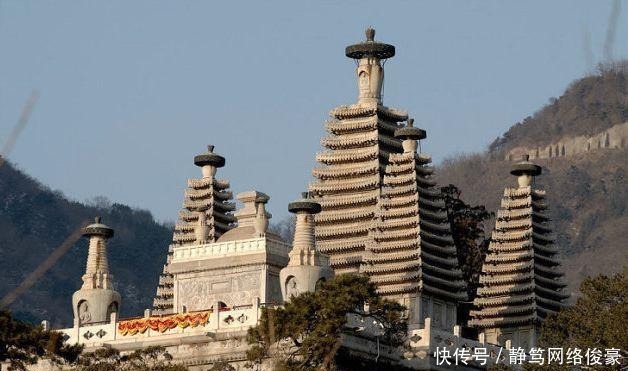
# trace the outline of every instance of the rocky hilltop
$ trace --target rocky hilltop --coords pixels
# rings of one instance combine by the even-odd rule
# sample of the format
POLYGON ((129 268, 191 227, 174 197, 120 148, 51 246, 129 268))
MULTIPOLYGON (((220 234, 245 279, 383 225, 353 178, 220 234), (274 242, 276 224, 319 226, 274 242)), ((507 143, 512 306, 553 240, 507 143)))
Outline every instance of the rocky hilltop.
MULTIPOLYGON (((463 191, 462 198, 469 203, 485 205, 489 210, 497 210, 505 186, 517 184, 509 172, 512 160, 518 160, 520 155, 526 153, 543 167, 543 174, 536 181, 547 190, 558 244, 564 250, 567 281, 574 293, 583 277, 591 274, 616 272, 628 263, 628 234, 625 229, 628 224, 628 123, 628 94, 626 82, 628 62, 624 62, 609 67, 601 68, 599 73, 573 82, 561 97, 553 100, 533 115, 514 125, 501 137, 495 140, 485 152, 460 156, 443 161, 437 172, 441 184, 455 184, 463 191)), ((488 222, 487 229, 491 229, 493 224, 488 222)))
POLYGON ((598 73, 579 79, 571 83, 563 94, 558 98, 550 98, 550 103, 543 107, 532 115, 513 125, 500 137, 496 139, 489 145, 488 152, 494 155, 506 152, 517 147, 535 148, 549 145, 566 137, 590 137, 609 129, 614 126, 628 121, 628 98, 627 89, 628 61, 627 60, 599 67, 598 73))

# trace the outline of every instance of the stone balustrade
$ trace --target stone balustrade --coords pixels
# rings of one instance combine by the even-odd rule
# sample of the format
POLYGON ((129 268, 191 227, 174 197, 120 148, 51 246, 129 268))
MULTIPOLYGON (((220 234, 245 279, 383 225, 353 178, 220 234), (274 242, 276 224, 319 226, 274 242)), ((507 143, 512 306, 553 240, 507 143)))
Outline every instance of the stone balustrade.
MULTIPOLYGON (((120 324, 129 321, 145 319, 162 319, 187 313, 181 313, 169 316, 151 316, 148 309, 144 317, 122 320, 118 320, 116 314, 112 314, 110 323, 93 324, 58 330, 63 333, 67 343, 77 343, 85 345, 87 352, 106 345, 121 349, 134 349, 139 346, 158 345, 169 347, 176 360, 186 355, 185 344, 196 344, 231 341, 227 339, 242 339, 248 328, 257 325, 263 304, 256 300, 252 305, 238 308, 230 308, 217 311, 210 311, 209 317, 205 324, 183 327, 178 326, 162 331, 149 328, 142 332, 123 334, 120 330, 120 324), (185 353, 178 354, 179 350, 185 353)), ((343 346, 354 352, 360 353, 370 358, 378 358, 383 361, 401 364, 411 368, 426 369, 436 364, 435 352, 446 349, 452 356, 457 349, 465 348, 473 355, 476 348, 485 348, 488 355, 488 365, 494 364, 497 355, 502 362, 508 359, 508 349, 492 344, 486 343, 482 334, 479 341, 461 337, 459 326, 454 326, 453 331, 447 331, 434 327, 430 318, 425 318, 423 328, 410 330, 407 345, 399 348, 391 347, 380 341, 384 331, 381 326, 370 318, 363 318, 356 316, 349 316, 347 324, 348 329, 343 346)), ((476 361, 469 361, 469 366, 445 367, 444 369, 468 370, 482 368, 476 361)), ((190 316, 200 312, 190 312, 190 316)))
POLYGON ((116 313, 111 314, 111 322, 86 325, 80 325, 76 324, 71 328, 56 330, 63 334, 66 344, 84 344, 89 350, 106 345, 123 348, 127 345, 140 342, 156 345, 167 345, 175 343, 185 343, 185 339, 198 342, 205 337, 207 342, 211 341, 218 334, 228 335, 230 333, 243 334, 248 328, 257 325, 262 306, 257 299, 252 305, 235 308, 227 308, 216 311, 181 313, 162 316, 152 316, 148 309, 143 317, 118 320, 116 313), (173 325, 162 328, 153 328, 145 326, 143 330, 136 330, 132 332, 123 331, 124 325, 133 322, 158 321, 164 322, 173 320, 173 325), (187 315, 192 316, 203 313, 209 314, 205 321, 194 323, 188 321, 184 323, 174 321, 177 316, 183 318, 187 315))
MULTIPOLYGON (((489 357, 487 365, 494 364, 498 356, 501 363, 508 358, 508 350, 497 345, 486 343, 484 336, 480 335, 480 339, 476 340, 468 339, 461 336, 461 326, 454 326, 453 332, 443 330, 432 326, 430 318, 426 318, 424 328, 411 330, 409 336, 409 348, 403 353, 401 363, 409 367, 413 367, 421 369, 435 365, 436 359, 435 353, 444 349, 453 355, 457 349, 467 349, 472 356, 476 348, 484 348, 489 357)), ((471 359, 465 367, 462 363, 455 367, 451 366, 448 368, 459 370, 484 368, 476 361, 471 359)))
POLYGON ((232 256, 242 254, 247 254, 255 252, 269 252, 287 255, 290 250, 290 245, 283 242, 274 240, 270 241, 263 237, 258 238, 232 241, 184 246, 178 246, 173 249, 173 262, 181 262, 195 260, 201 258, 223 258, 226 256, 232 256))

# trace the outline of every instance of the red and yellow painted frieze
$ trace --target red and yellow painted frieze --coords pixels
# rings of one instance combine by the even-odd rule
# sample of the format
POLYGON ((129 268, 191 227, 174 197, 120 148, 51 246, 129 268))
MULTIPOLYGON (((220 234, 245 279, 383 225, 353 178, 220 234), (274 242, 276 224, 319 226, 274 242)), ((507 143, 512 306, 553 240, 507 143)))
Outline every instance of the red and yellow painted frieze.
POLYGON ((184 328, 202 326, 207 323, 211 312, 208 311, 183 313, 157 317, 152 317, 135 319, 120 321, 118 324, 118 332, 122 335, 134 335, 138 333, 143 333, 147 330, 150 329, 154 331, 163 332, 176 327, 184 328))

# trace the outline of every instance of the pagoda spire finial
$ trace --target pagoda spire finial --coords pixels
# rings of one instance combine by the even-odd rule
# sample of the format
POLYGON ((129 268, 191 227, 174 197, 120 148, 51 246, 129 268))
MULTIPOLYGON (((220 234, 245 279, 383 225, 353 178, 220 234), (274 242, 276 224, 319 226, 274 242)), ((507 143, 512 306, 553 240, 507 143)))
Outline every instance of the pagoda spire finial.
POLYGON ((87 289, 104 288, 108 288, 112 286, 106 249, 106 240, 114 236, 114 230, 106 225, 101 223, 101 217, 94 217, 94 224, 89 225, 83 229, 83 235, 89 238, 89 249, 85 275, 83 277, 83 288, 87 289))
POLYGON ((511 172, 511 174, 517 176, 517 180, 520 187, 526 187, 530 186, 534 177, 542 173, 541 167, 528 160, 530 159, 528 154, 524 154, 521 159, 521 161, 513 165, 511 172))
POLYGON ((394 137, 402 140, 402 145, 405 153, 412 152, 416 152, 417 146, 417 141, 426 138, 426 131, 419 128, 414 127, 414 118, 409 118, 407 122, 407 126, 397 129, 394 133, 394 137))
POLYGON ((207 223, 207 210, 209 209, 207 205, 203 205, 194 209, 198 217, 196 225, 194 229, 195 235, 195 243, 200 244, 204 244, 208 242, 209 230, 207 223))
POLYGON ((214 178, 217 168, 223 167, 225 164, 225 158, 213 152, 215 147, 211 144, 207 146, 207 152, 198 155, 194 157, 194 161, 195 165, 201 167, 203 178, 214 178))
POLYGON ((264 193, 252 189, 251 191, 241 192, 236 197, 244 206, 234 213, 239 227, 249 226, 253 226, 258 237, 263 237, 266 233, 269 221, 271 219, 272 215, 267 211, 265 206, 271 198, 264 193))
POLYGON ((365 31, 366 39, 368 41, 374 41, 375 33, 375 29, 370 26, 368 27, 367 27, 365 31))
POLYGON ((358 61, 357 73, 359 94, 357 102, 367 104, 372 103, 381 104, 381 92, 383 84, 384 71, 380 61, 395 56, 395 46, 374 41, 375 33, 375 29, 369 26, 365 31, 366 37, 366 41, 346 47, 345 52, 346 56, 358 61))

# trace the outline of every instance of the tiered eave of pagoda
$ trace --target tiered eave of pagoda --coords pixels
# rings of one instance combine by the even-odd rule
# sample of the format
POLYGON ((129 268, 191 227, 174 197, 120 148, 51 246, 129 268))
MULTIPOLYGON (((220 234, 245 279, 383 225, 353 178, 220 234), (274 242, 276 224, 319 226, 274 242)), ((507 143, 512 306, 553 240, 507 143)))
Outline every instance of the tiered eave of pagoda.
POLYGON ((235 207, 232 193, 229 189, 230 183, 226 180, 217 179, 212 176, 206 176, 201 178, 188 180, 188 186, 185 191, 182 209, 179 213, 177 222, 174 229, 172 242, 169 247, 166 262, 160 277, 153 304, 153 310, 155 314, 169 314, 174 312, 173 303, 173 277, 168 271, 174 247, 214 242, 223 234, 234 227, 236 220, 233 214, 235 207), (199 242, 196 231, 199 226, 200 215, 204 215, 204 223, 206 227, 207 235, 199 242))
POLYGON ((420 155, 413 152, 391 153, 385 171, 375 226, 371 232, 371 241, 367 247, 366 260, 363 270, 376 283, 381 294, 391 296, 421 292, 453 302, 466 299, 466 286, 459 268, 444 201, 431 178, 432 169, 428 166, 431 160, 428 156, 420 155))
POLYGON ((544 191, 534 189, 530 186, 522 186, 518 188, 506 188, 497 217, 488 252, 482 271, 477 297, 474 303, 478 310, 472 311, 470 325, 481 328, 514 327, 539 323, 546 317, 562 308, 569 295, 562 290, 567 286, 562 279, 558 248, 555 246, 544 191))
POLYGON ((342 106, 331 111, 331 119, 325 124, 329 134, 320 141, 326 150, 316 156, 320 166, 315 168, 312 173, 316 179, 309 187, 310 191, 322 206, 322 212, 316 216, 316 234, 317 244, 322 253, 329 254, 331 267, 338 273, 358 272, 367 243, 369 231, 372 227, 384 169, 388 161, 389 153, 402 152, 401 143, 393 137, 394 130, 402 126, 400 122, 407 119, 407 114, 372 103, 362 103, 350 106, 342 106))

